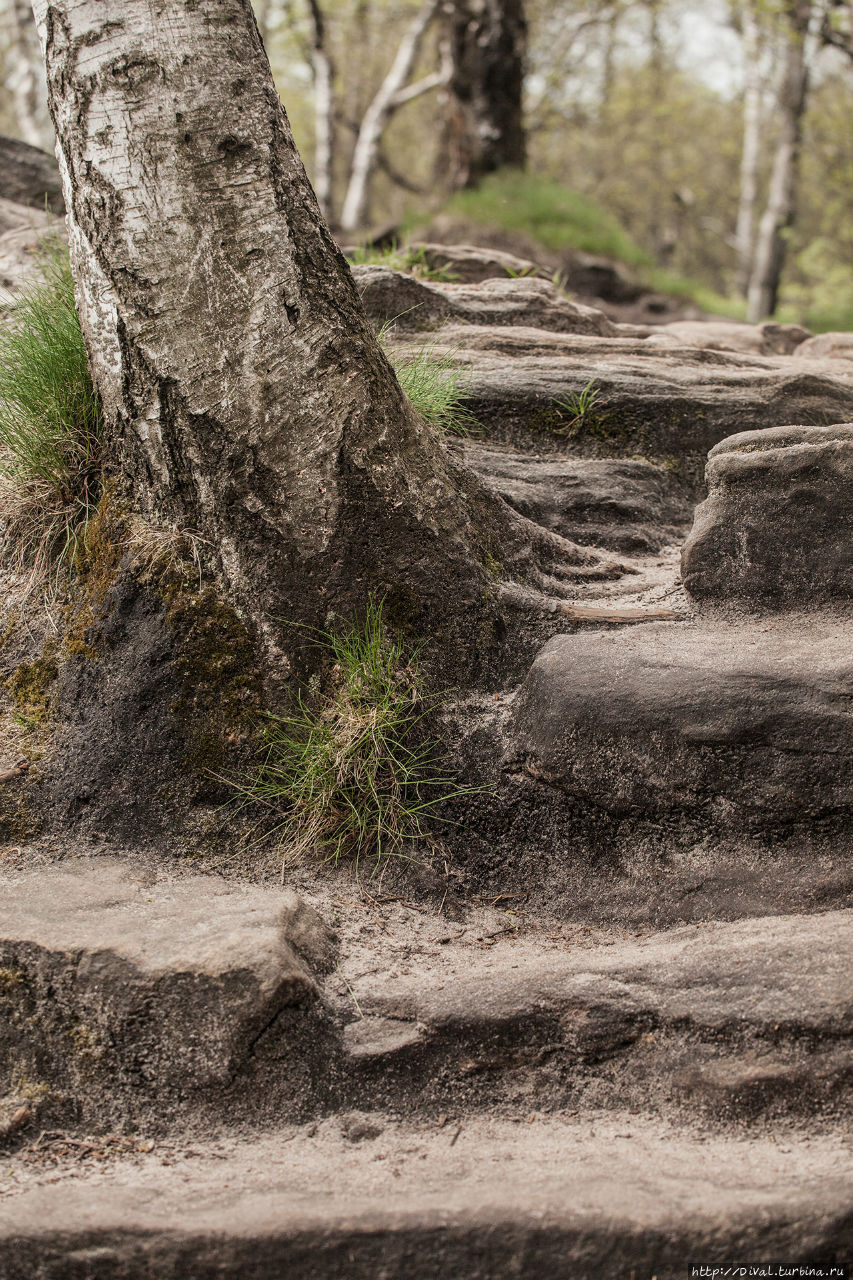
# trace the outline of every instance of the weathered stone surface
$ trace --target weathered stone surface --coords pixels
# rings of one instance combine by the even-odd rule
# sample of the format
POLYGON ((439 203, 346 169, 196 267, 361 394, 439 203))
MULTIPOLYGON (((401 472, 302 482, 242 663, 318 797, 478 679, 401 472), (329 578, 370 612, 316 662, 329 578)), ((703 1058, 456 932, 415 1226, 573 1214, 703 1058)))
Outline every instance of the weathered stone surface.
POLYGON ((514 712, 510 756, 574 799, 621 818, 642 815, 661 821, 682 813, 709 833, 721 826, 729 833, 815 820, 848 819, 853 812, 853 655, 849 628, 842 622, 822 624, 819 638, 807 627, 652 624, 616 633, 584 633, 555 637, 542 649, 521 689, 514 712))
POLYGON ((422 252, 427 263, 434 270, 449 270, 462 283, 474 284, 489 279, 502 279, 535 276, 550 278, 550 274, 532 261, 504 251, 471 245, 444 245, 426 242, 413 242, 410 248, 422 252))
POLYGON ((853 360, 853 333, 847 332, 826 332, 809 338, 796 348, 795 355, 798 359, 828 359, 853 360))
POLYGON ((393 320, 396 330, 423 330, 448 321, 487 325, 525 325, 558 332, 602 335, 616 333, 615 327, 600 311, 570 301, 548 281, 533 278, 515 279, 488 279, 479 284, 455 284, 419 281, 404 273, 380 266, 353 266, 353 275, 367 313, 377 326, 393 320))
POLYGON ((104 1280, 243 1280, 342 1280, 467 1278, 572 1277, 594 1280, 656 1275, 661 1280, 684 1280, 686 1259, 738 1260, 757 1265, 771 1258, 810 1264, 844 1261, 850 1246, 849 1151, 837 1135, 764 1135, 749 1142, 681 1133, 632 1115, 547 1120, 528 1107, 513 1120, 469 1120, 426 1129, 403 1122, 381 1123, 372 1137, 353 1143, 337 1119, 307 1131, 290 1128, 264 1135, 172 1150, 166 1167, 159 1149, 105 1170, 82 1171, 6 1199, 0 1209, 0 1275, 5 1280, 68 1280, 79 1275, 104 1280))
POLYGON ((768 322, 757 325, 722 320, 690 321, 682 320, 659 326, 648 339, 650 345, 696 346, 703 349, 728 351, 759 355, 788 355, 811 338, 811 332, 799 325, 768 322))
POLYGON ((706 473, 710 496, 696 511, 694 525, 682 553, 682 575, 686 589, 697 601, 772 606, 801 605, 853 597, 853 425, 786 427, 743 433, 724 440, 711 451, 706 473))
POLYGON ((46 208, 58 216, 65 212, 58 164, 52 155, 17 139, 0 136, 0 198, 42 210, 46 208))
POLYGON ((5 976, 0 992, 5 1014, 0 1035, 2 1073, 13 1080, 24 1076, 85 1110, 131 1112, 153 1097, 162 1105, 203 1104, 228 1088, 250 1061, 255 1043, 286 1011, 310 1008, 317 995, 314 964, 327 969, 333 942, 314 912, 290 891, 249 887, 193 876, 175 880, 161 873, 107 858, 74 860, 37 871, 5 874, 2 886, 4 917, 0 946, 0 969, 5 976))
POLYGON ((778 426, 781 419, 796 416, 812 422, 837 422, 853 417, 853 386, 848 378, 809 370, 788 358, 748 356, 691 348, 658 350, 637 339, 577 335, 538 337, 530 329, 472 329, 466 336, 457 325, 436 335, 436 353, 451 357, 467 375, 466 392, 469 405, 490 439, 538 450, 550 447, 595 454, 702 459, 716 443, 741 430, 778 426), (590 412, 579 421, 571 401, 592 380, 599 394, 590 412))
POLYGON ((539 456, 471 441, 464 445, 464 461, 500 493, 507 502, 529 518, 581 544, 591 544, 629 554, 651 552, 677 540, 690 517, 691 508, 671 474, 663 468, 640 460, 574 458, 551 455, 539 456))

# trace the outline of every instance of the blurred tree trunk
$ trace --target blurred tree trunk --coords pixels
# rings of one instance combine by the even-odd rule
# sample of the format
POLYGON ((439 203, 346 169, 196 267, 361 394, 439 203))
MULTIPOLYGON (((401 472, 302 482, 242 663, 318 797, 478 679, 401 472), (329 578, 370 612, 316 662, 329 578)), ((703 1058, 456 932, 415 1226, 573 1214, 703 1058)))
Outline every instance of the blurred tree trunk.
POLYGON ((335 138, 334 67, 327 47, 325 16, 317 0, 308 0, 313 36, 312 61, 315 96, 315 128, 314 189, 322 212, 327 219, 332 217, 335 138))
POLYGON ((477 184, 483 176, 504 166, 523 167, 526 161, 526 142, 522 106, 527 30, 523 0, 449 0, 445 8, 452 72, 448 90, 448 121, 441 167, 452 190, 477 184))
POLYGON ((47 107, 43 65, 29 0, 5 0, 5 21, 9 36, 7 51, 7 88, 11 96, 20 137, 30 145, 43 148, 50 145, 50 125, 47 107))
POLYGON ((276 92, 249 0, 158 0, 123 0, 119 9, 100 0, 35 0, 68 213, 69 238, 81 321, 112 441, 112 466, 123 476, 138 508, 158 523, 197 531, 210 547, 220 583, 277 654, 296 644, 288 619, 322 627, 331 612, 352 616, 374 586, 391 592, 413 629, 442 638, 442 652, 469 670, 506 632, 498 617, 503 586, 486 567, 500 557, 503 572, 558 593, 579 577, 616 571, 595 555, 522 519, 457 462, 407 402, 363 312, 350 272, 322 218, 276 92))
POLYGON ((753 266, 753 255, 761 141, 761 115, 763 84, 760 62, 761 47, 760 26, 754 0, 746 0, 740 14, 745 65, 745 78, 743 108, 743 139, 741 156, 739 202, 735 237, 737 258, 736 288, 742 296, 747 297, 753 266))
POLYGON ((812 39, 818 34, 823 18, 823 3, 808 0, 788 0, 785 11, 786 45, 777 104, 781 130, 775 151, 766 207, 759 225, 755 248, 754 264, 748 292, 748 317, 753 323, 773 314, 776 309, 790 230, 795 220, 803 119, 807 103, 812 39))
POLYGON ((440 0, 427 0, 404 34, 390 69, 366 111, 360 126, 353 155, 349 182, 342 209, 340 223, 343 230, 352 231, 365 225, 369 183, 379 161, 382 137, 394 113, 405 104, 438 87, 446 81, 448 72, 443 68, 412 84, 408 83, 421 49, 423 39, 437 12, 440 0))

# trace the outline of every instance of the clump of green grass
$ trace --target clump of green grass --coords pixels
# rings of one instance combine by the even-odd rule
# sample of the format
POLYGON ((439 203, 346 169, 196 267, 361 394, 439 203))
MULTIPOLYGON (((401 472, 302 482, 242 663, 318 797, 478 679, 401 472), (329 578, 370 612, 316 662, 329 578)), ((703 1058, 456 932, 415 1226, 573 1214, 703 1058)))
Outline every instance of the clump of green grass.
POLYGON ((564 397, 555 398, 554 405, 566 416, 561 426, 552 428, 553 434, 570 436, 575 434, 582 429, 585 423, 595 416, 600 402, 601 391, 595 379, 591 379, 579 392, 569 392, 564 397))
POLYGON ((450 282, 458 280, 458 274, 454 272, 449 265, 437 266, 430 262, 426 249, 422 246, 417 247, 397 245, 383 249, 376 249, 369 246, 359 246, 348 252, 353 265, 373 265, 384 266, 414 275, 417 279, 450 282))
POLYGON ((85 347, 75 306, 70 264, 65 250, 58 247, 45 254, 37 278, 12 301, 8 320, 0 324, 0 519, 3 543, 12 546, 17 563, 30 566, 34 581, 72 561, 90 515, 99 500, 104 433, 102 412, 89 373, 85 347))
POLYGON ((379 332, 379 341, 394 370, 400 386, 421 417, 436 430, 461 436, 472 435, 480 425, 465 403, 469 374, 455 363, 453 353, 440 353, 432 340, 417 346, 395 347, 389 343, 389 332, 392 322, 387 322, 379 332))
POLYGON ((448 775, 438 744, 424 735, 423 720, 440 704, 440 698, 422 698, 416 653, 407 658, 400 643, 388 637, 382 619, 382 600, 371 595, 363 624, 319 635, 318 643, 328 654, 330 669, 326 689, 311 688, 288 715, 266 714, 261 724, 256 768, 247 776, 231 783, 240 792, 240 805, 259 804, 266 813, 251 835, 256 842, 272 841, 285 861, 306 855, 336 862, 343 857, 380 859, 405 853, 406 846, 428 834, 425 823, 440 803, 459 793, 448 775))

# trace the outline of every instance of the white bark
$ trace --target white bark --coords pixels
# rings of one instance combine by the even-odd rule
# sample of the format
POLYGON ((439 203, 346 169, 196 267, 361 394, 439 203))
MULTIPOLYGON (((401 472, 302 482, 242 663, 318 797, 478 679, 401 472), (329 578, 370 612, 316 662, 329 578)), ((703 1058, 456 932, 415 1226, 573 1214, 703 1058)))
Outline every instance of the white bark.
POLYGON ((447 71, 426 77, 413 85, 407 85, 427 30, 437 11, 439 0, 427 0, 405 33, 391 67, 366 112, 359 131, 353 156, 350 178, 341 214, 341 227, 349 232, 361 226, 364 221, 369 181, 376 167, 380 142, 390 120, 398 108, 444 83, 447 71))
POLYGON ((47 93, 42 62, 32 14, 28 0, 6 0, 4 15, 9 36, 7 56, 10 68, 6 83, 12 99, 20 137, 29 144, 43 148, 50 146, 50 124, 47 109, 47 93))
POLYGON ((334 68, 326 46, 325 17, 317 0, 308 0, 313 32, 312 66, 314 75, 315 117, 314 189, 321 209, 327 218, 331 217, 333 197, 333 173, 335 142, 334 107, 334 68))
POLYGON ((741 295, 746 296, 752 271, 761 141, 763 83, 760 61, 761 46, 759 25, 753 0, 747 0, 742 9, 742 21, 745 73, 743 108, 743 136, 740 171, 739 202, 735 238, 737 265, 736 287, 741 295))
POLYGON ((755 248, 754 265, 748 293, 748 319, 754 323, 775 313, 787 247, 787 237, 795 219, 802 127, 808 94, 810 67, 817 50, 820 31, 825 13, 825 4, 818 0, 811 4, 798 0, 792 0, 786 50, 782 66, 778 103, 780 134, 775 150, 766 206, 759 225, 755 248))
POLYGON ((109 430, 108 465, 123 478, 138 509, 173 527, 198 530, 211 550, 222 585, 276 652, 302 643, 285 619, 323 627, 330 611, 352 617, 371 589, 396 593, 415 632, 442 636, 443 650, 469 669, 484 669, 483 644, 499 646, 508 629, 490 625, 500 605, 485 565, 492 553, 529 583, 541 580, 551 588, 615 567, 517 515, 453 458, 404 397, 364 314, 352 277, 322 218, 274 86, 249 0, 33 0, 45 54, 81 324, 109 430))

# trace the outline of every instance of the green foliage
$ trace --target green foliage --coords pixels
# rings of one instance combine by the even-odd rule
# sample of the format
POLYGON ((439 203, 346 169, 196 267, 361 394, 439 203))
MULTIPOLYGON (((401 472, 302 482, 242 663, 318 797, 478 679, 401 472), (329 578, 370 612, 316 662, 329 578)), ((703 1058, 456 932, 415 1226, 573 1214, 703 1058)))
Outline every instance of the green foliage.
POLYGON ((511 169, 488 176, 477 188, 458 192, 446 207, 446 212, 489 228, 526 234, 551 251, 573 249, 615 257, 635 266, 650 265, 651 259, 626 233, 616 220, 590 199, 548 178, 511 169))
POLYGON ((324 691, 316 680, 289 715, 266 714, 261 724, 257 766, 250 775, 232 783, 240 793, 240 807, 253 801, 266 812, 252 833, 258 841, 274 841, 284 859, 313 854, 329 859, 400 856, 409 842, 426 836, 425 823, 437 805, 458 792, 445 772, 437 744, 423 735, 423 719, 438 706, 440 698, 422 700, 416 654, 407 658, 400 643, 388 638, 383 624, 382 601, 371 595, 363 624, 320 635, 319 643, 331 665, 324 691))
POLYGON ((0 326, 0 517, 4 526, 4 541, 14 544, 19 562, 31 564, 37 577, 51 564, 57 568, 73 558, 90 515, 99 500, 104 421, 90 377, 84 343, 75 307, 71 270, 65 250, 58 247, 43 258, 38 279, 13 301, 9 322, 0 326))
POLYGON ((390 326, 386 324, 379 333, 379 340, 393 368, 402 389, 422 418, 437 430, 463 436, 471 434, 478 426, 477 420, 465 406, 465 394, 468 376, 465 370, 459 368, 451 353, 438 353, 435 342, 428 342, 418 347, 396 347, 389 345, 388 335, 390 326))
POLYGON ((368 246, 358 246, 348 254, 353 265, 377 265, 408 273, 419 279, 449 282, 459 279, 449 266, 436 266, 431 263, 426 250, 423 246, 417 247, 396 245, 385 249, 375 249, 368 246))

